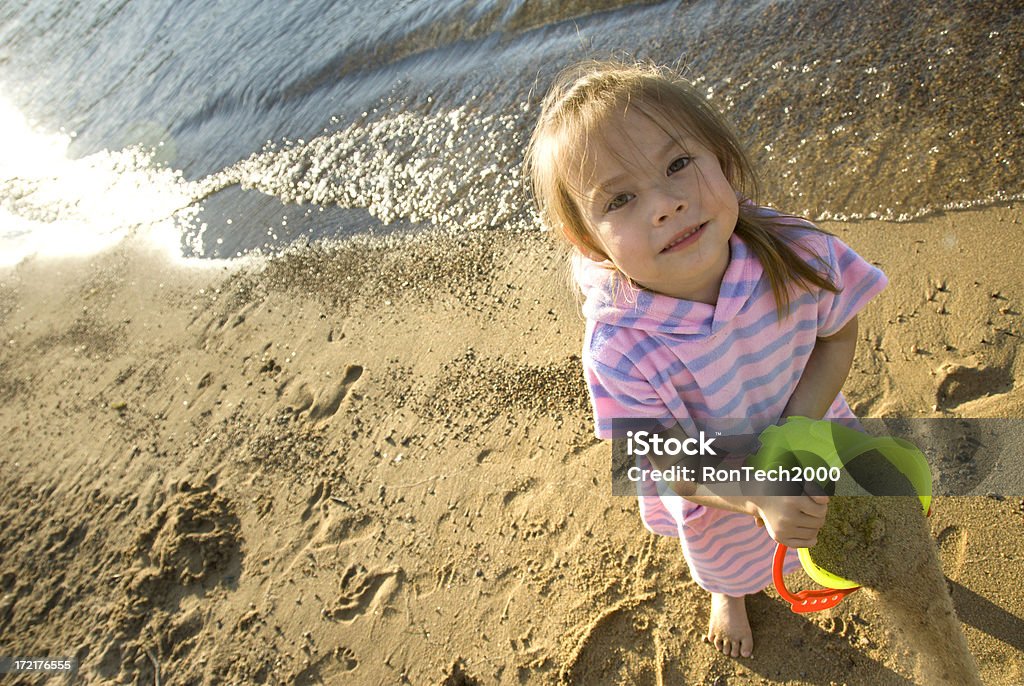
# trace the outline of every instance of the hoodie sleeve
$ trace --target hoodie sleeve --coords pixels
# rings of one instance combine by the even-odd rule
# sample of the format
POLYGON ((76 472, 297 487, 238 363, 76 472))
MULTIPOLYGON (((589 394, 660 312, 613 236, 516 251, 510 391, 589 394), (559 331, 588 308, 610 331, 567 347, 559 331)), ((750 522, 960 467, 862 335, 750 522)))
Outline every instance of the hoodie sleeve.
POLYGON ((583 356, 584 374, 595 419, 595 435, 602 439, 613 439, 613 420, 621 419, 640 420, 647 419, 656 420, 665 428, 672 424, 671 414, 651 382, 626 355, 618 351, 610 340, 598 345, 594 343, 594 336, 588 334, 583 356))
POLYGON ((888 280, 883 272, 866 261, 839 239, 833 236, 827 236, 828 256, 829 268, 835 284, 840 288, 840 293, 835 293, 822 289, 819 296, 818 307, 818 337, 827 337, 836 333, 886 287, 888 280))

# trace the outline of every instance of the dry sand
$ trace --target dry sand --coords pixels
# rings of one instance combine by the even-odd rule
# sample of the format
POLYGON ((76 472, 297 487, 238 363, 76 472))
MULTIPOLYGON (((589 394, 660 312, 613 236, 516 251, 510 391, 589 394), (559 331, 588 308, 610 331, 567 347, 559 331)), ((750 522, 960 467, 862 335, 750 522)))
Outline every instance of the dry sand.
MULTIPOLYGON (((0 278, 0 655, 77 655, 84 683, 161 683, 430 684, 914 684, 914 657, 892 633, 869 593, 857 593, 833 610, 807 616, 793 615, 772 589, 749 601, 757 645, 754 659, 728 659, 701 642, 709 611, 706 595, 690 580, 676 542, 643 532, 633 499, 610 497, 608 450, 593 437, 578 358, 582 330, 562 255, 542 239, 496 234, 467 241, 393 242, 384 249, 307 250, 244 270, 183 269, 127 245, 90 260, 27 263, 0 278)), ((861 318, 862 344, 845 390, 861 415, 1024 417, 1024 359, 1018 358, 1024 295, 1020 259, 1022 205, 1014 204, 900 224, 869 222, 824 225, 888 272, 892 284, 861 318)), ((929 524, 969 646, 985 684, 1024 684, 1024 514, 1019 493, 1015 498, 938 498, 929 524)))

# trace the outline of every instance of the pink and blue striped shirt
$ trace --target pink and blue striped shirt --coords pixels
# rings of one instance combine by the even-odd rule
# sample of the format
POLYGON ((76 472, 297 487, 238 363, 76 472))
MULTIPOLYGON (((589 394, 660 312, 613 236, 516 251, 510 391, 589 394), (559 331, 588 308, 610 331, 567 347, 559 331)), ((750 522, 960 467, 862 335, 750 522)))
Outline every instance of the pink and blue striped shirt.
MULTIPOLYGON (((834 236, 819 232, 805 219, 777 215, 772 209, 760 208, 776 217, 809 265, 829 275, 840 293, 817 288, 810 292, 792 286, 789 314, 779 322, 772 289, 757 257, 735 233, 730 240, 730 259, 715 305, 682 300, 629 286, 608 263, 597 263, 577 254, 573 261, 574 278, 586 297, 582 310, 587 321, 583 349, 583 365, 599 438, 611 439, 613 419, 646 418, 675 422, 690 436, 726 427, 729 433, 757 433, 778 421, 801 375, 818 337, 834 335, 886 286, 886 276, 834 236)), ((750 516, 706 508, 647 484, 639 495, 642 521, 654 533, 679 537, 695 581, 708 590, 737 596, 759 591, 771 582, 770 563, 775 544, 750 516)), ((854 417, 841 393, 826 413, 827 418, 854 417)))

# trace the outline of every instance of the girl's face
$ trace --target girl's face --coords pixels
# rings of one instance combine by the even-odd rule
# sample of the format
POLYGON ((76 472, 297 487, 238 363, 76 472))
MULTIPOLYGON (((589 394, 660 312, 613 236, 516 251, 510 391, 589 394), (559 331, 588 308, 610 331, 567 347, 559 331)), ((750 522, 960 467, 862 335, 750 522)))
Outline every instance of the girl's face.
POLYGON ((582 176, 580 209, 594 238, 619 271, 646 289, 679 298, 714 304, 730 257, 729 242, 738 218, 738 202, 715 154, 693 137, 682 135, 679 142, 646 116, 632 110, 626 114, 621 127, 610 127, 606 146, 598 146, 582 176))

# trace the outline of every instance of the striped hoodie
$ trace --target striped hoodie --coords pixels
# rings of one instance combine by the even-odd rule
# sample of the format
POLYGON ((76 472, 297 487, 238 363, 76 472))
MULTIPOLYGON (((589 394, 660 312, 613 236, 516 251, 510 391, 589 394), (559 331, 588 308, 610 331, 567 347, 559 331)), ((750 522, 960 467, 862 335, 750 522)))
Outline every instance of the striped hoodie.
MULTIPOLYGON (((841 291, 837 294, 820 288, 810 292, 792 286, 790 312, 780 323, 769 280, 756 256, 735 233, 730 240, 730 258, 715 305, 686 301, 629 286, 607 262, 598 263, 577 254, 573 260, 573 275, 585 297, 583 308, 586 324, 582 358, 598 438, 611 439, 613 418, 650 418, 678 424, 689 435, 726 429, 728 433, 757 433, 779 420, 818 338, 835 334, 887 285, 886 277, 836 237, 815 231, 809 221, 763 209, 791 228, 786 235, 804 249, 800 254, 819 271, 826 272, 841 291)), ((653 533, 679 537, 695 581, 708 590, 736 596, 756 592, 771 583, 770 563, 775 544, 750 516, 697 505, 647 484, 638 494, 642 521, 653 533)), ((826 418, 850 418, 854 415, 840 393, 826 413, 826 418)))

